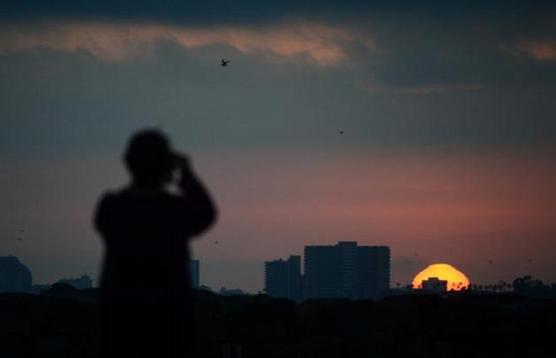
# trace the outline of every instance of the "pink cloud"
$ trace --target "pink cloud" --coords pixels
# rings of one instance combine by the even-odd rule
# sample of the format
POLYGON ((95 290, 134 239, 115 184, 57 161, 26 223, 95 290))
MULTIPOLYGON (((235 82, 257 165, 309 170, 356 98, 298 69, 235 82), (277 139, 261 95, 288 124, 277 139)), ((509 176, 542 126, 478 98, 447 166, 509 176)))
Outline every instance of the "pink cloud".
POLYGON ((324 66, 336 65, 346 60, 347 55, 343 48, 344 44, 356 42, 360 43, 370 50, 376 48, 373 40, 365 35, 361 35, 345 27, 328 25, 314 22, 291 22, 267 25, 257 27, 239 26, 187 27, 158 24, 149 24, 94 22, 76 22, 46 23, 29 27, 21 25, 4 26, 0 33, 0 52, 21 51, 42 47, 66 51, 86 50, 95 56, 107 61, 123 61, 133 56, 148 55, 157 41, 170 40, 185 48, 192 49, 212 45, 227 45, 242 53, 266 53, 282 59, 302 60, 324 66))
POLYGON ((531 39, 519 41, 516 45, 515 48, 518 52, 523 53, 539 61, 556 61, 556 41, 550 40, 529 40, 531 39))

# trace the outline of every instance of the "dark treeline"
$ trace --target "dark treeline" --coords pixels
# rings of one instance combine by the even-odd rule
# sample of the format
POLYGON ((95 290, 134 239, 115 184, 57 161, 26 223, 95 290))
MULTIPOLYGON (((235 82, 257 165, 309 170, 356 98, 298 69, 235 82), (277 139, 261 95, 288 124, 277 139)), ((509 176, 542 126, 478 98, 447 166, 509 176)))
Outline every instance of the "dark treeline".
MULTIPOLYGON (((381 301, 310 301, 299 304, 284 299, 273 299, 263 295, 223 297, 209 292, 197 291, 197 307, 198 357, 453 357, 556 357, 556 345, 553 339, 556 335, 556 300, 531 299, 513 295, 483 295, 461 294, 448 297, 429 295, 409 295, 389 297, 381 301)), ((0 294, 0 357, 98 357, 99 332, 96 290, 57 289, 37 296, 22 294, 0 294)))

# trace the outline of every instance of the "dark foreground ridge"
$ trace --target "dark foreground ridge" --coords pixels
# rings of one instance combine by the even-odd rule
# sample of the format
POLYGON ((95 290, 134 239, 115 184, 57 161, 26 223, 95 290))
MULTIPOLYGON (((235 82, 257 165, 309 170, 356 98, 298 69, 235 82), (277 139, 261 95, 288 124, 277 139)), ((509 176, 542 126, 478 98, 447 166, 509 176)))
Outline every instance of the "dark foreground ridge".
MULTIPOLYGON (((442 297, 431 295, 412 295, 389 297, 381 301, 309 301, 299 304, 283 299, 273 299, 263 295, 223 297, 206 291, 197 291, 198 357, 420 357, 555 357, 556 300, 529 299, 511 295, 459 295, 451 297, 442 297)), ((16 294, 0 294, 0 357, 98 357, 99 326, 95 290, 58 289, 38 295, 16 294)))

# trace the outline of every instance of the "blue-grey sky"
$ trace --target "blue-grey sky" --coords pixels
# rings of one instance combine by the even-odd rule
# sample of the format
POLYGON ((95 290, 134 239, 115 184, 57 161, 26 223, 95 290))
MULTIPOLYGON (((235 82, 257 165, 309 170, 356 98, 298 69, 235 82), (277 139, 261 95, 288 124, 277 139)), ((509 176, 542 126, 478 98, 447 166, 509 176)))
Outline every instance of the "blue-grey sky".
POLYGON ((29 1, 8 3, 0 15, 0 159, 1 226, 0 254, 17 254, 33 271, 37 283, 87 272, 96 277, 103 249, 90 224, 92 210, 101 192, 124 185, 127 179, 119 158, 129 134, 146 126, 157 126, 169 133, 175 146, 191 154, 197 168, 218 199, 222 216, 217 228, 192 245, 196 256, 202 260, 202 281, 213 287, 240 287, 254 292, 262 288, 262 261, 302 253, 303 245, 355 239, 362 244, 391 245, 393 254, 393 282, 410 282, 413 274, 429 263, 444 261, 454 264, 477 282, 497 281, 528 273, 551 281, 556 280, 553 251, 556 232, 555 102, 556 88, 556 7, 549 2, 473 1, 460 6, 443 2, 319 2, 279 2, 221 1, 203 5, 176 2, 74 1, 29 1), (232 60, 230 67, 219 67, 221 57, 232 60))

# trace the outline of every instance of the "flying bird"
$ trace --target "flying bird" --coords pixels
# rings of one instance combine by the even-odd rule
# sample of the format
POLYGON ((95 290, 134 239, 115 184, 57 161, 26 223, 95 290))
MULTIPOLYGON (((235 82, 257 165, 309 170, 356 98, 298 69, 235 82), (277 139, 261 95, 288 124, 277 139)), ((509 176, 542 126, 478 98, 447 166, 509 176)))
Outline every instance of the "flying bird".
POLYGON ((345 132, 342 130, 341 129, 340 134, 343 134, 345 132))
POLYGON ((224 67, 228 66, 228 64, 232 61, 227 60, 223 58, 222 60, 221 58, 221 66, 224 67))

